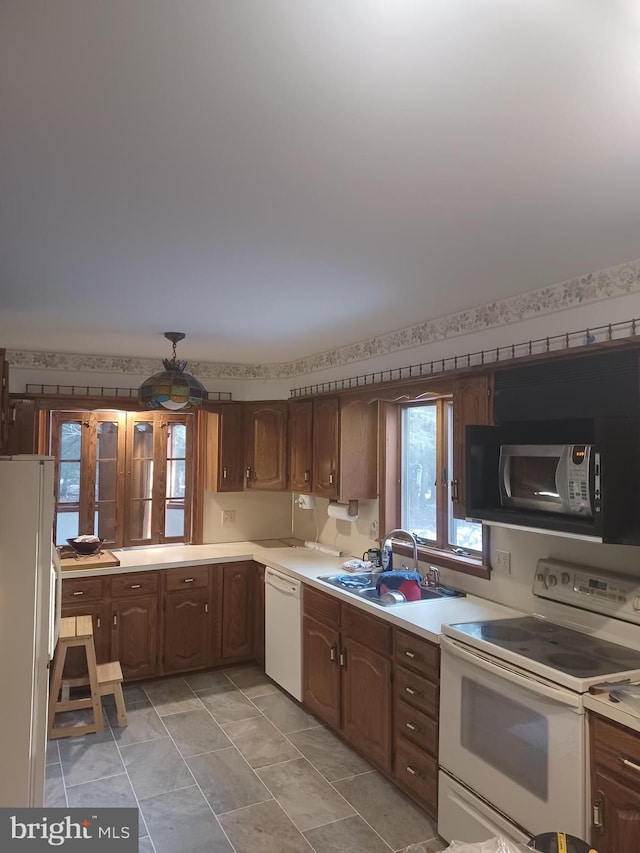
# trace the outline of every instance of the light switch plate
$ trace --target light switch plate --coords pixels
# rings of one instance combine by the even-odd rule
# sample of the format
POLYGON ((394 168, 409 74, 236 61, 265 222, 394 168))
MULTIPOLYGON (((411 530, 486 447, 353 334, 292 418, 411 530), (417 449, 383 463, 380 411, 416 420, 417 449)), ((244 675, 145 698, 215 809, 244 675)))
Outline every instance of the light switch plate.
POLYGON ((228 525, 235 524, 236 518, 236 511, 232 509, 222 510, 222 525, 228 525))

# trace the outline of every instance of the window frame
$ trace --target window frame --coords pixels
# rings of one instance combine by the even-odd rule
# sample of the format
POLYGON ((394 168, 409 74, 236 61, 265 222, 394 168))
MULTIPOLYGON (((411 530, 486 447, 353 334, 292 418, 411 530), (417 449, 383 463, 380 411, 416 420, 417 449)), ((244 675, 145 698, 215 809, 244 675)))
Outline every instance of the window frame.
MULTIPOLYGON (((442 433, 446 436, 446 403, 452 402, 452 395, 448 393, 434 393, 429 395, 423 395, 423 400, 406 402, 381 402, 379 422, 380 471, 379 510, 381 537, 385 531, 401 528, 401 491, 402 453, 401 442, 402 428, 401 423, 402 409, 443 399, 443 414, 438 422, 439 429, 438 442, 439 452, 443 452, 440 444, 445 440, 442 433)), ((418 543, 418 559, 423 562, 436 564, 440 567, 457 571, 484 579, 490 579, 489 529, 482 525, 482 549, 479 555, 468 556, 456 554, 449 546, 443 547, 422 543, 418 543)), ((405 556, 412 556, 412 548, 403 540, 394 541, 394 550, 405 556)), ((450 481, 455 478, 455 472, 448 471, 448 484, 439 486, 449 492, 450 481)), ((452 500, 449 493, 446 500, 452 500)))

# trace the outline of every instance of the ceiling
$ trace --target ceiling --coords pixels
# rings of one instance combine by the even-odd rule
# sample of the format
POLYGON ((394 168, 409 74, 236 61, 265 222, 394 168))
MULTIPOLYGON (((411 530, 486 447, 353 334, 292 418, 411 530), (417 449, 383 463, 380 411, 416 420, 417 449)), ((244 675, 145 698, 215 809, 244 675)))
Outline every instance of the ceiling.
POLYGON ((177 355, 208 362, 287 362, 640 257, 640 0, 105 0, 2 0, 0 8, 0 345, 15 349, 155 357, 171 355, 164 330, 186 331, 177 355))

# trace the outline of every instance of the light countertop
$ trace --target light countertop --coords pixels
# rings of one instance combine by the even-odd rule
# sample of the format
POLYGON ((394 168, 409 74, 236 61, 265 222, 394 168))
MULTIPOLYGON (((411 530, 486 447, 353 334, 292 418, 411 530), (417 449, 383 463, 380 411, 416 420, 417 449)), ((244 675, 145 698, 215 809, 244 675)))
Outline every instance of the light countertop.
POLYGON ((610 700, 606 694, 592 695, 586 694, 584 698, 584 707, 588 710, 596 713, 611 720, 619 723, 637 732, 640 732, 640 710, 622 701, 617 703, 610 700))
POLYGON ((335 557, 322 552, 288 544, 281 540, 263 540, 232 543, 199 545, 170 545, 128 549, 112 550, 121 562, 119 567, 67 570, 63 574, 64 579, 139 571, 165 569, 174 567, 246 560, 254 560, 338 598, 410 632, 438 643, 442 624, 490 619, 506 618, 523 614, 518 611, 472 595, 453 599, 442 599, 384 607, 369 602, 352 593, 338 589, 318 580, 319 576, 343 572, 344 557, 335 557))

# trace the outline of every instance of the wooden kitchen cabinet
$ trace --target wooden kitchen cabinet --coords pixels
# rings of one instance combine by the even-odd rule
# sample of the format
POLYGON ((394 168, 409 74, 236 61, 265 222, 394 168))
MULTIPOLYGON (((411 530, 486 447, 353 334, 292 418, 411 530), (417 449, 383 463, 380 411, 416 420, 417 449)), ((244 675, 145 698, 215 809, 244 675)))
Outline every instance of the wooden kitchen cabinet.
POLYGON ((147 572, 112 575, 111 582, 110 621, 111 625, 111 659, 120 661, 124 679, 129 680, 149 677, 158 673, 158 580, 160 572, 147 572))
POLYGON ((206 436, 205 489, 212 492, 235 492, 244 490, 245 468, 244 405, 240 403, 219 404, 219 410, 215 412, 208 412, 206 416, 206 436))
POLYGON ((265 566, 255 562, 254 585, 254 657, 257 663, 263 668, 265 663, 265 566))
POLYGON ((162 671, 166 673, 188 671, 205 668, 214 661, 212 638, 214 634, 213 624, 214 614, 210 601, 210 566, 206 566, 184 567, 165 570, 163 574, 164 585, 163 610, 163 638, 162 671))
POLYGON ((439 647, 429 641, 396 627, 393 638, 394 691, 394 716, 393 739, 394 763, 393 774, 397 785, 427 810, 432 816, 437 817, 439 682, 439 647))
POLYGON ((391 688, 391 628, 387 623, 311 588, 305 587, 303 630, 303 703, 312 713, 337 730, 364 756, 382 770, 390 772, 392 751, 391 724, 392 695, 391 688))
POLYGON ((591 794, 592 836, 590 842, 599 853, 636 853, 640 848, 640 734, 614 722, 590 713, 589 720, 591 767, 591 794))
POLYGON ((250 660, 253 656, 254 598, 255 576, 255 565, 251 562, 237 562, 222 565, 222 588, 221 659, 226 661, 233 660, 250 660))
POLYGON ((492 374, 475 375, 453 379, 453 468, 451 484, 451 499, 453 503, 453 514, 455 518, 464 519, 466 515, 465 476, 465 426, 470 425, 491 425, 493 421, 492 390, 492 374))
POLYGON ((377 405, 358 401, 349 401, 330 396, 290 403, 290 481, 292 490, 341 501, 372 499, 377 496, 377 405))
POLYGON ((313 414, 314 404, 311 400, 289 402, 289 461, 290 487, 293 492, 300 493, 312 493, 314 484, 312 475, 313 459, 313 414))
POLYGON ((287 446, 288 408, 287 402, 270 402, 248 403, 245 408, 246 450, 245 463, 246 488, 264 490, 286 490, 288 485, 287 446))
MULTIPOLYGON (((92 617, 94 641, 97 663, 103 663, 110 660, 110 640, 108 607, 104 602, 107 580, 99 577, 88 577, 84 578, 67 578, 62 581, 61 616, 66 617, 88 615, 92 617)), ((87 670, 86 656, 83 649, 79 647, 68 648, 65 660, 65 676, 72 678, 85 676, 87 670)))

